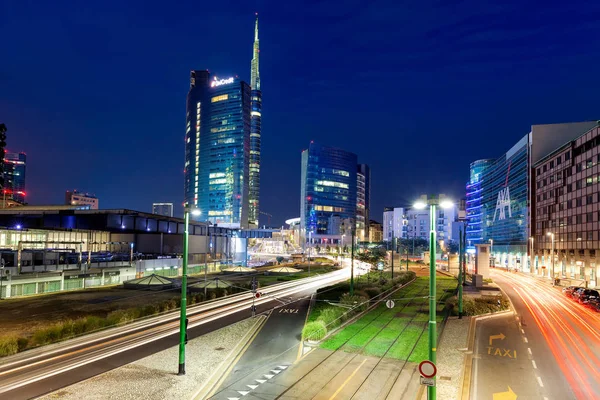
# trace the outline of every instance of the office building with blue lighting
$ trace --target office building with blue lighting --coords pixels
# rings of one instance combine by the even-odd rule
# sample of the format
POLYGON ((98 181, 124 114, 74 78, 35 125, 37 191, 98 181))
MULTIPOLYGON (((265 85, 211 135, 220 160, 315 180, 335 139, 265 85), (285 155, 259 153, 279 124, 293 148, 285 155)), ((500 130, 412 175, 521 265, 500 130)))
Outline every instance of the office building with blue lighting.
POLYGON ((343 234, 346 236, 347 244, 351 243, 350 238, 353 226, 357 220, 357 155, 348 151, 311 142, 308 148, 302 152, 301 177, 301 234, 313 243, 339 243, 343 234))
POLYGON ((25 186, 26 172, 26 154, 22 152, 18 153, 6 153, 4 160, 4 186, 2 195, 2 199, 6 204, 6 200, 13 200, 23 204, 26 202, 26 190, 25 186))
POLYGON ((237 77, 217 77, 204 70, 191 70, 190 87, 187 99, 185 144, 184 190, 186 206, 194 206, 200 209, 201 214, 197 219, 215 224, 248 228, 249 196, 249 169, 251 118, 251 87, 237 77))
POLYGON ((262 107, 262 95, 260 83, 259 62, 260 49, 259 48, 258 25, 258 16, 256 16, 253 50, 253 57, 251 63, 251 120, 250 143, 249 170, 249 227, 258 227, 260 210, 259 206, 260 196, 260 175, 261 153, 261 129, 262 107))

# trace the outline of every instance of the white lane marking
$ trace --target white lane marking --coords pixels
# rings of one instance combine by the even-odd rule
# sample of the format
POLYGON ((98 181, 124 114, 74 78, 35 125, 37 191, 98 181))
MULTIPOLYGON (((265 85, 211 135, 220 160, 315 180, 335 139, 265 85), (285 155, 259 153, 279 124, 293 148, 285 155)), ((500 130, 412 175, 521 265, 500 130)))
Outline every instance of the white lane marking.
POLYGON ((274 375, 264 375, 264 377, 267 377, 265 378, 270 379, 274 377, 274 375))
POLYGON ((248 387, 252 390, 256 389, 258 386, 259 385, 245 385, 248 387))
POLYGON ((527 343, 528 343, 528 341, 527 337, 524 337, 524 342, 527 343))
POLYGON ((548 398, 547 397, 543 397, 543 400, 548 400, 548 398))
POLYGON ((527 349, 529 354, 532 355, 532 352, 530 348, 527 349))
POLYGON ((265 380, 259 379, 255 379, 255 381, 259 383, 260 384, 261 384, 267 381, 265 380))
POLYGON ((276 374, 278 374, 282 371, 276 370, 272 370, 269 372, 272 372, 276 374))
POLYGON ((230 397, 229 396, 228 400, 241 400, 239 398, 235 397, 234 398, 230 397))
POLYGON ((537 366, 535 360, 531 360, 533 365, 534 369, 537 369, 537 366))
POLYGON ((250 391, 236 391, 243 396, 247 395, 249 392, 250 391))
POLYGON ((541 387, 544 387, 543 383, 540 377, 538 375, 537 380, 538 382, 541 387))
POLYGON ((524 330, 522 328, 521 330, 522 334, 525 334, 524 330))
POLYGON ((278 368, 283 370, 287 368, 287 366, 278 366, 278 368))

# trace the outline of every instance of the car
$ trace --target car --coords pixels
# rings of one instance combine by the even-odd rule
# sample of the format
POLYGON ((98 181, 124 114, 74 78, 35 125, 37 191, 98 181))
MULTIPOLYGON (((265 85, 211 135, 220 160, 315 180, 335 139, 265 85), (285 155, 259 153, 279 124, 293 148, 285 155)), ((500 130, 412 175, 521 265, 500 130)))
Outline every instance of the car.
POLYGON ((586 305, 596 311, 600 312, 600 298, 595 298, 589 300, 586 305))
POLYGON ((569 286, 562 289, 563 293, 568 297, 573 297, 574 292, 580 289, 585 289, 579 286, 569 286))
POLYGON ((590 300, 594 299, 598 299, 600 298, 600 294, 597 290, 591 289, 583 289, 585 290, 580 290, 574 295, 574 299, 575 299, 581 304, 585 304, 589 302, 590 300))

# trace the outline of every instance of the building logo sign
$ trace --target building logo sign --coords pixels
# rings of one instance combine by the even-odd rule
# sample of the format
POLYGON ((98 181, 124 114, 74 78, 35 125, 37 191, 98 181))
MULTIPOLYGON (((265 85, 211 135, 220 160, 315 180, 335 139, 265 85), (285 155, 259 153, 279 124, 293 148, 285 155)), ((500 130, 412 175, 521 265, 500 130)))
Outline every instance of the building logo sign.
POLYGON ((225 79, 215 80, 211 82, 211 87, 216 87, 227 84, 230 84, 234 82, 234 78, 232 77, 225 79))
POLYGON ((510 218, 512 217, 511 202, 509 188, 507 185, 506 187, 500 190, 498 194, 497 202, 494 214, 493 223, 496 219, 496 215, 498 214, 498 220, 502 220, 506 219, 506 208, 508 208, 508 217, 510 218))

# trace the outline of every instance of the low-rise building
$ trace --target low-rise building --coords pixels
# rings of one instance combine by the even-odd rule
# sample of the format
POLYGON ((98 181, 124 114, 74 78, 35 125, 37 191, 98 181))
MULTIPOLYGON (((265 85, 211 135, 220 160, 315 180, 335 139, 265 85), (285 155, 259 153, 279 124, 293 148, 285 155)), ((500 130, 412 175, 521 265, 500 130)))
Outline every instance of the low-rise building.
POLYGON ((371 220, 369 222, 369 242, 374 243, 378 243, 383 241, 383 225, 377 221, 371 220))
POLYGON ((92 209, 98 210, 99 206, 99 200, 95 195, 87 193, 80 192, 76 190, 71 191, 67 191, 65 197, 65 205, 88 205, 92 209))

